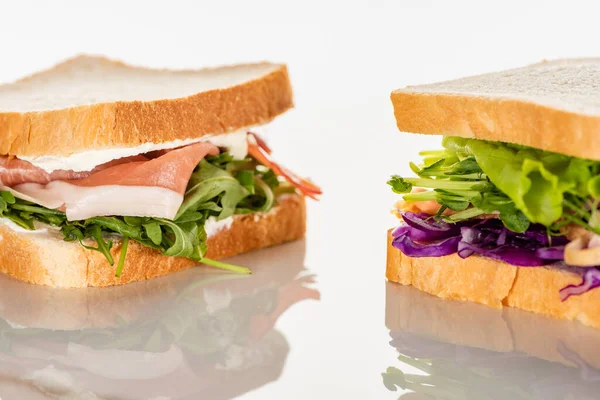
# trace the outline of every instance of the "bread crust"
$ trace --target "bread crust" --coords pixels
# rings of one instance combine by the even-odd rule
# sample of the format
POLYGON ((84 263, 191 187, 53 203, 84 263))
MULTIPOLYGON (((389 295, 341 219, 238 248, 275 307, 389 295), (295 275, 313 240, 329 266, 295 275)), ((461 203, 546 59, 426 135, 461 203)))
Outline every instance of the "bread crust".
MULTIPOLYGON (((17 279, 31 283, 56 287, 101 287, 124 284, 169 274, 199 264, 186 258, 163 256, 157 251, 130 240, 124 268, 120 278, 115 277, 115 267, 108 264, 104 256, 99 252, 87 250, 78 243, 66 242, 59 238, 18 233, 6 225, 0 225, 0 271, 17 279)), ((279 199, 280 204, 265 214, 252 214, 235 216, 231 228, 221 230, 207 240, 209 248, 206 257, 213 259, 222 259, 263 247, 267 247, 302 238, 305 233, 306 210, 304 197, 294 194, 283 196, 279 199)), ((111 250, 114 258, 118 258, 122 243, 116 242, 111 250)))
MULTIPOLYGON (((131 147, 150 142, 157 143, 226 133, 266 123, 293 106, 292 90, 286 65, 275 65, 273 71, 256 79, 223 89, 210 90, 182 98, 151 101, 113 102, 79 106, 63 109, 20 113, 16 112, 0 112, 0 154, 32 157, 46 155, 64 156, 87 150, 117 146, 131 147)), ((67 67, 84 59, 89 61, 89 56, 79 56, 56 66, 53 70, 67 67)), ((124 64, 96 56, 93 61, 132 68, 124 64)))
POLYGON ((566 111, 521 100, 438 93, 423 93, 400 89, 392 92, 391 97, 398 129, 405 132, 453 136, 514 143, 582 158, 600 161, 600 144, 597 139, 597 133, 600 129, 600 118, 592 116, 566 111))
POLYGON ((560 299, 559 292, 565 286, 581 283, 581 276, 573 271, 551 267, 518 267, 483 257, 474 256, 463 259, 456 254, 437 258, 426 257, 420 258, 410 258, 392 246, 391 229, 388 234, 386 278, 390 281, 413 286, 420 290, 442 298, 475 302, 496 308, 509 306, 560 319, 577 320, 586 325, 600 330, 600 290, 593 290, 578 296, 573 296, 563 303, 560 299))

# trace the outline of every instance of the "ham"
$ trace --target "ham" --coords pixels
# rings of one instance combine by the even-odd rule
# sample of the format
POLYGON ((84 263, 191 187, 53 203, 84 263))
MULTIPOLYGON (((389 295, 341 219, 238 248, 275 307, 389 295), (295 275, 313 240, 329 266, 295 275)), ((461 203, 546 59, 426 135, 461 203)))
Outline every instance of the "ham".
POLYGON ((85 187, 107 185, 142 186, 157 186, 167 188, 183 194, 194 168, 207 155, 216 155, 220 152, 217 147, 209 143, 203 142, 161 153, 155 158, 151 158, 141 155, 117 159, 97 167, 91 171, 80 172, 60 170, 49 173, 23 160, 4 156, 0 158, 0 185, 7 187, 12 187, 25 183, 34 183, 44 185, 54 181, 65 181, 74 185, 85 187))
POLYGON ((47 184, 54 180, 73 179, 79 179, 89 176, 92 172, 79 172, 59 170, 49 173, 41 169, 34 166, 29 162, 12 157, 2 156, 0 159, 0 185, 7 187, 12 187, 19 184, 32 182, 42 184, 47 184))
POLYGON ((166 152, 151 159, 145 156, 136 156, 112 161, 100 166, 89 172, 57 171, 48 173, 23 160, 3 158, 0 162, 0 179, 2 186, 7 187, 18 197, 37 203, 46 207, 64 210, 69 220, 79 220, 97 216, 113 215, 130 216, 148 216, 173 219, 182 202, 188 182, 194 169, 205 156, 219 154, 219 148, 207 142, 200 142, 166 152))
POLYGON ((34 183, 45 184, 59 180, 73 180, 86 178, 99 171, 118 165, 135 161, 149 161, 146 156, 138 155, 114 160, 99 166, 91 171, 85 171, 79 172, 68 170, 56 170, 50 173, 27 162, 14 157, 0 156, 0 185, 6 187, 12 187, 22 183, 34 183))
POLYGON ((208 155, 219 155, 219 148, 207 142, 201 142, 166 152, 166 153, 156 158, 129 162, 116 165, 96 171, 84 179, 67 180, 67 182, 77 186, 92 187, 107 185, 134 186, 149 186, 166 188, 183 195, 194 169, 203 158, 208 155))
POLYGON ((318 201, 318 196, 322 194, 321 188, 309 181, 298 176, 291 171, 274 161, 271 156, 271 149, 267 146, 265 141, 261 139, 257 134, 250 133, 248 145, 248 151, 251 156, 263 165, 271 169, 276 175, 281 177, 297 189, 304 195, 318 201))

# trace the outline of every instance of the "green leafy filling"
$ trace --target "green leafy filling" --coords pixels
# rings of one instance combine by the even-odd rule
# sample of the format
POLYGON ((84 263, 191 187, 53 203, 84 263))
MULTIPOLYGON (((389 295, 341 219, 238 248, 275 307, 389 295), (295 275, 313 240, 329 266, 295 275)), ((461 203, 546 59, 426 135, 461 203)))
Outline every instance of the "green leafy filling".
POLYGON ((121 251, 116 270, 116 276, 120 276, 124 263, 129 239, 133 240, 145 246, 160 250, 164 255, 184 257, 221 268, 245 273, 246 269, 204 258, 207 248, 207 237, 204 226, 208 218, 213 217, 220 221, 233 215, 257 212, 267 212, 274 206, 276 194, 287 192, 294 192, 294 188, 281 184, 273 171, 259 164, 251 158, 236 161, 228 152, 216 156, 209 156, 202 160, 194 171, 188 184, 183 202, 174 220, 160 218, 119 216, 97 217, 76 221, 68 221, 64 212, 43 207, 21 199, 16 199, 9 191, 0 191, 0 216, 8 219, 24 229, 34 230, 36 221, 59 228, 66 241, 78 241, 87 249, 101 252, 112 266, 115 262, 110 251, 113 245, 112 237, 116 234, 123 236, 121 251))
POLYGON ((411 164, 411 168, 419 178, 405 178, 395 175, 387 182, 395 193, 408 193, 403 197, 405 201, 435 200, 443 206, 439 213, 439 217, 446 208, 455 211, 453 215, 442 217, 451 222, 462 220, 489 213, 498 213, 507 228, 516 232, 523 232, 533 223, 540 223, 555 231, 570 223, 574 223, 600 234, 597 211, 600 194, 600 163, 517 145, 454 137, 445 137, 443 141, 444 150, 421 152, 424 160, 422 165, 411 164), (434 189, 426 192, 410 193, 413 187, 434 189))

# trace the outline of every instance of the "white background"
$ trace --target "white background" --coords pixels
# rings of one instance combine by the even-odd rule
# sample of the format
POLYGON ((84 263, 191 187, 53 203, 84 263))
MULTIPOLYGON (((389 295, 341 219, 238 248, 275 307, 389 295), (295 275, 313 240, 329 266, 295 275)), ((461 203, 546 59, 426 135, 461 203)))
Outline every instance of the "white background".
POLYGON ((408 173, 407 164, 421 148, 438 145, 438 138, 424 138, 397 133, 388 94, 395 88, 519 66, 557 57, 599 56, 600 31, 596 2, 506 1, 485 2, 407 1, 238 1, 197 1, 135 2, 103 0, 91 2, 69 1, 3 1, 0 5, 0 82, 7 82, 79 53, 102 54, 134 64, 154 67, 187 68, 263 60, 288 63, 295 94, 296 108, 269 126, 269 138, 277 158, 318 182, 326 192, 320 202, 309 205, 309 227, 305 265, 316 275, 323 300, 299 305, 279 319, 277 326, 292 345, 280 380, 248 394, 247 398, 357 398, 394 397, 382 386, 380 373, 395 363, 396 353, 388 344, 389 338, 384 324, 385 300, 385 232, 394 222, 388 213, 394 199, 384 182, 391 173, 408 173))

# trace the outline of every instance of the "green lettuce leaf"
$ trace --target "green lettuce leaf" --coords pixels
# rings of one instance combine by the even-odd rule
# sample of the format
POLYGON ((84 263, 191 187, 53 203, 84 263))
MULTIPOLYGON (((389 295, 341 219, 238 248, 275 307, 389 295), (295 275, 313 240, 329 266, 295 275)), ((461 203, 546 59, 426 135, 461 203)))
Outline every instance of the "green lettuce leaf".
POLYGON ((454 137, 444 137, 443 142, 444 150, 427 151, 420 154, 424 157, 423 165, 409 164, 419 178, 408 178, 394 176, 387 182, 395 193, 406 193, 403 197, 405 201, 436 201, 443 206, 438 216, 452 222, 470 218, 483 214, 497 213, 507 228, 516 232, 522 232, 528 229, 531 223, 539 223, 548 227, 551 232, 557 232, 567 224, 574 223, 600 234, 600 215, 597 210, 600 199, 600 163, 517 145, 454 137), (434 190, 410 194, 413 187, 429 188, 434 190), (441 215, 444 209, 454 210, 455 214, 448 216, 441 215))
POLYGON ((461 157, 473 157, 483 172, 496 187, 513 201, 516 207, 532 222, 549 226, 562 217, 563 211, 563 201, 565 194, 569 192, 582 196, 588 196, 587 182, 591 179, 591 168, 595 162, 584 160, 520 146, 470 139, 451 137, 444 137, 443 146, 448 150, 455 152, 461 157))

